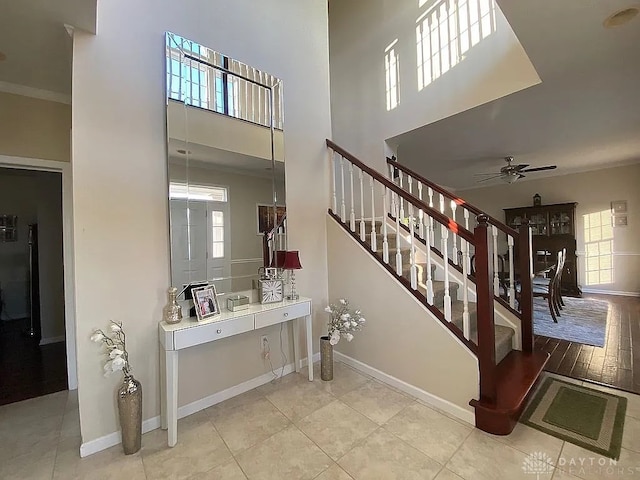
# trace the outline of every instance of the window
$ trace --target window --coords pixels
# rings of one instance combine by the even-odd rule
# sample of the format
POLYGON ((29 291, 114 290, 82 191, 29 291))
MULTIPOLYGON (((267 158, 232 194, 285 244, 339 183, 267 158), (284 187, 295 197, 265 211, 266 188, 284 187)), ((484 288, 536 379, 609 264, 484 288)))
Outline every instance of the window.
MULTIPOLYGON (((495 0, 442 0, 438 2, 431 2, 431 6, 418 18, 416 29, 417 59, 418 89, 421 90, 459 63, 467 51, 496 30, 495 13, 495 0)), ((428 3, 421 0, 420 6, 428 3)))
POLYGON ((187 185, 186 183, 170 182, 169 193, 170 199, 179 199, 198 200, 222 202, 228 202, 228 193, 226 187, 207 186, 195 185, 187 185))
POLYGON ((596 285, 609 284, 613 283, 614 278, 613 263, 613 231, 611 213, 610 209, 599 212, 583 215, 585 244, 585 259, 586 281, 586 285, 596 285))
POLYGON ((211 214, 212 242, 212 258, 224 258, 224 227, 225 229, 224 220, 224 213, 221 211, 217 211, 213 210, 211 214))
POLYGON ((398 38, 385 49, 385 68, 386 90, 386 109, 389 111, 397 107, 400 101, 399 88, 399 57, 394 48, 398 41, 398 38))
MULTIPOLYGON (((167 86, 169 98, 184 102, 190 105, 209 109, 212 102, 210 95, 210 78, 214 72, 209 67, 194 60, 183 58, 183 52, 189 53, 208 61, 208 49, 196 43, 175 35, 167 35, 167 86)), ((216 107, 212 109, 219 111, 216 107)))

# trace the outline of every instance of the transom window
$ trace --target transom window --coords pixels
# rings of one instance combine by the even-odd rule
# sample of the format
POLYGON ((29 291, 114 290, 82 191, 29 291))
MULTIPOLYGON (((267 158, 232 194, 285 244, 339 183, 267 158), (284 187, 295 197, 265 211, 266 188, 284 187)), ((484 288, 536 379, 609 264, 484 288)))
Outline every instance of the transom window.
POLYGON ((171 199, 182 199, 208 201, 224 202, 228 202, 228 192, 227 187, 201 185, 197 185, 175 182, 171 182, 169 188, 169 194, 171 199))

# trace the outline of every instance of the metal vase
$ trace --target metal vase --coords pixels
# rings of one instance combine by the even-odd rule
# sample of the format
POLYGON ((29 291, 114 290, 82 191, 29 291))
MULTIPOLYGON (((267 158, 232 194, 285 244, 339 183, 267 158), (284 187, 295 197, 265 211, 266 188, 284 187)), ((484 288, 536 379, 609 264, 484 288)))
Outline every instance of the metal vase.
POLYGON ((320 336, 320 346, 321 368, 321 379, 324 381, 329 381, 333 380, 333 346, 330 342, 330 338, 327 336, 320 336))
POLYGON ((123 383, 119 389, 117 399, 120 423, 122 435, 122 443, 125 455, 133 454, 139 451, 141 447, 142 427, 142 390, 141 383, 135 379, 132 375, 127 375, 124 379, 123 383))

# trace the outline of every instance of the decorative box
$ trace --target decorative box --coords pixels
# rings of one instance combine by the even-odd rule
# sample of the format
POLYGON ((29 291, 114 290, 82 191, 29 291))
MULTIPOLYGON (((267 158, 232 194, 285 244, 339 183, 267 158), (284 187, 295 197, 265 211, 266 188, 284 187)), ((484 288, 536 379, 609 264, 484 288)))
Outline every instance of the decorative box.
POLYGON ((233 312, 241 310, 248 309, 249 307, 249 297, 242 295, 234 295, 236 296, 227 297, 227 309, 233 312))

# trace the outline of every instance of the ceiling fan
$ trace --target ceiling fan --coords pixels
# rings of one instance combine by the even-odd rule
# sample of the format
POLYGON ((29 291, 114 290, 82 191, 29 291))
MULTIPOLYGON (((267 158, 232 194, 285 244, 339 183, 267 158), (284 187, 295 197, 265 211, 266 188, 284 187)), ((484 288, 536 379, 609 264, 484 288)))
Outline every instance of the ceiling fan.
POLYGON ((475 182, 478 183, 485 182, 497 178, 499 178, 505 182, 510 184, 515 182, 519 179, 525 177, 524 173, 528 173, 547 170, 552 170, 557 168, 556 164, 542 167, 528 168, 528 164, 513 165, 514 157, 508 156, 503 159, 507 162, 507 165, 501 168, 499 172, 483 173, 475 174, 475 176, 486 177, 478 180, 475 182))

